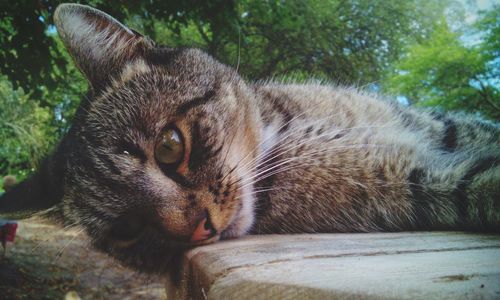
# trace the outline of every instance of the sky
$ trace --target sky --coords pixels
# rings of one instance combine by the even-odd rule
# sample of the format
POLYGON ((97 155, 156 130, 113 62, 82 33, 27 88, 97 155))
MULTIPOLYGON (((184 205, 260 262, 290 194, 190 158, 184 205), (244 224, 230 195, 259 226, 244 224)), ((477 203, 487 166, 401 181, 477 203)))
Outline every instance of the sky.
POLYGON ((479 10, 484 10, 489 9, 495 4, 500 4, 500 0, 458 0, 458 2, 460 2, 465 6, 463 7, 469 8, 466 12, 466 22, 469 23, 473 23, 477 18, 478 17, 477 12, 479 10), (472 4, 473 5, 468 5, 468 4, 472 4))

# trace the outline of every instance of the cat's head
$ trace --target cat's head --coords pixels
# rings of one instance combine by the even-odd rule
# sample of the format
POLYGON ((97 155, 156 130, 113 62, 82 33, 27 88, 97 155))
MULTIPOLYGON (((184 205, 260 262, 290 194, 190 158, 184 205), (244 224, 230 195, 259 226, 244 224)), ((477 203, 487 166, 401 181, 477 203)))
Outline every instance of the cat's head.
MULTIPOLYGON (((54 159, 61 166, 47 168, 55 172, 63 172, 61 205, 66 219, 83 227, 96 246, 134 267, 146 271, 164 271, 172 254, 186 247, 212 242, 219 239, 244 235, 253 223, 253 208, 252 187, 247 179, 253 176, 252 163, 256 156, 261 127, 253 93, 234 70, 218 62, 200 50, 162 48, 102 12, 86 6, 65 3, 55 11, 55 22, 59 34, 78 67, 89 81, 92 95, 82 103, 76 115, 73 126, 57 150, 54 159)), ((16 192, 21 194, 21 185, 10 193, 10 201, 16 201, 16 192)))

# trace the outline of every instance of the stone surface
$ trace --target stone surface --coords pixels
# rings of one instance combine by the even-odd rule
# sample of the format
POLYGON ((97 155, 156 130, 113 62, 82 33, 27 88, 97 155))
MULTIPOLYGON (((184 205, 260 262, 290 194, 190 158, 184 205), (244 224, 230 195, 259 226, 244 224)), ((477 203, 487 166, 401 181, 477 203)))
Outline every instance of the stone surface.
POLYGON ((374 299, 422 299, 439 298, 462 299, 500 299, 500 235, 495 235, 449 232, 421 232, 417 233, 325 234, 301 235, 273 235, 253 236, 231 241, 226 241, 194 249, 185 254, 179 284, 174 285, 171 281, 167 282, 168 299, 335 299, 339 298, 374 299))

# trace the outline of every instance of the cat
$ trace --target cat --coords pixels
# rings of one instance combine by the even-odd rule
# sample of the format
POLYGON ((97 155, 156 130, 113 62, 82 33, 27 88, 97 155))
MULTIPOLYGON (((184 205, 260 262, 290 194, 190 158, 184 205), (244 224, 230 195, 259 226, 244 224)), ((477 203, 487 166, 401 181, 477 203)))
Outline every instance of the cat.
POLYGON ((75 4, 61 4, 54 13, 57 31, 76 64, 89 82, 90 90, 77 111, 71 129, 33 176, 0 197, 0 212, 7 214, 28 214, 55 206, 66 222, 83 227, 95 246, 131 267, 144 272, 161 273, 178 264, 178 257, 188 248, 248 234, 394 231, 417 230, 473 230, 500 231, 500 126, 468 116, 415 110, 358 90, 311 82, 303 84, 264 82, 251 83, 239 76, 236 70, 219 62, 201 50, 188 48, 177 49, 157 46, 152 40, 126 27, 110 16, 91 7, 75 4))

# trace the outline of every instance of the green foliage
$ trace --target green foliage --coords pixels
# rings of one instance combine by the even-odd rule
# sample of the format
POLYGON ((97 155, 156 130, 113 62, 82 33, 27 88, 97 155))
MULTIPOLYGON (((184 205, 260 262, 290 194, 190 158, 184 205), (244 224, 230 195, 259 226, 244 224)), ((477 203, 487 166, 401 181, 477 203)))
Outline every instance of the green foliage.
POLYGON ((324 77, 347 84, 365 84, 378 80, 383 69, 401 54, 401 50, 405 44, 428 34, 429 28, 427 19, 441 15, 445 1, 426 1, 435 5, 420 5, 421 1, 329 0, 313 0, 309 1, 240 1, 241 21, 241 52, 236 44, 227 44, 225 57, 232 57, 233 64, 241 56, 240 71, 252 78, 258 78, 295 72, 324 77), (420 20, 419 26, 415 26, 415 20, 420 20))
POLYGON ((64 67, 67 63, 63 58, 61 49, 57 48, 53 39, 48 38, 46 32, 50 24, 50 17, 58 3, 63 1, 57 1, 49 3, 41 1, 18 0, 20 1, 0 1, 0 43, 3 49, 0 53, 0 74, 6 75, 14 85, 14 87, 23 87, 28 90, 35 96, 39 96, 43 92, 39 89, 44 85, 50 89, 57 86, 64 79, 64 75, 53 71, 64 67))
MULTIPOLYGON (((492 61, 500 57, 500 4, 496 4, 492 9, 482 12, 482 17, 476 24, 476 30, 480 33, 484 33, 484 40, 481 48, 484 54, 488 60, 492 61)), ((496 64, 497 73, 495 75, 499 75, 498 69, 500 69, 498 61, 496 64)))
MULTIPOLYGON (((265 1, 248 0, 230 1, 219 0, 213 1, 176 1, 172 0, 154 1, 121 1, 119 6, 111 1, 94 0, 80 2, 92 5, 107 12, 156 40, 170 46, 189 45, 203 48, 227 64, 238 66, 242 74, 252 79, 258 79, 291 72, 298 72, 323 76, 345 83, 366 83, 378 80, 385 67, 400 55, 405 44, 426 37, 450 0, 416 1, 353 0, 265 1)), ((0 40, 6 49, 0 52, 0 69, 15 85, 27 88, 37 96, 43 93, 41 86, 46 86, 49 90, 59 87, 62 82, 67 81, 68 63, 61 49, 53 39, 47 37, 47 31, 53 30, 52 15, 59 1, 42 1, 38 3, 26 0, 21 0, 12 5, 6 1, 0 6, 3 18, 0 24, 0 40)))
MULTIPOLYGON (((364 85, 374 82, 378 85, 383 75, 388 74, 382 85, 392 93, 406 96, 413 103, 421 105, 438 105, 446 109, 479 110, 484 116, 499 119, 500 49, 499 6, 483 13, 481 19, 473 29, 482 41, 478 46, 466 47, 460 40, 460 34, 449 29, 444 18, 453 24, 459 24, 463 18, 463 7, 453 0, 403 1, 367 0, 265 0, 184 0, 118 1, 84 0, 79 2, 102 10, 161 44, 168 46, 192 46, 204 49, 225 63, 237 68, 242 75, 252 80, 266 78, 293 78, 300 81, 312 77, 347 84, 364 85)), ((87 88, 87 84, 72 62, 57 35, 52 19, 55 8, 64 0, 18 1, 0 0, 0 86, 0 174, 13 173, 21 178, 36 168, 38 162, 70 126, 73 114, 87 88)))
POLYGON ((445 7, 451 1, 428 1, 424 3, 411 0, 401 1, 345 0, 274 1, 241 0, 219 9, 226 18, 216 19, 211 13, 194 15, 189 18, 178 20, 154 10, 150 13, 152 17, 147 19, 135 15, 129 10, 128 24, 145 32, 149 32, 160 43, 171 46, 187 45, 196 46, 204 49, 224 62, 238 68, 241 74, 251 79, 258 79, 292 73, 298 73, 328 78, 332 80, 349 84, 362 84, 378 80, 385 67, 400 55, 404 45, 427 36, 436 20, 441 16, 445 7), (166 23, 164 17, 170 18, 166 23))
POLYGON ((0 128, 0 139, 2 142, 0 145, 0 174, 14 174, 21 178, 26 177, 27 174, 35 169, 40 161, 46 154, 56 141, 57 136, 55 133, 56 128, 52 126, 52 114, 49 109, 41 107, 38 102, 33 100, 24 92, 22 88, 14 89, 5 76, 0 76, 0 83, 0 128))
POLYGON ((385 81, 385 87, 389 92, 406 96, 410 103, 428 106, 438 106, 448 110, 463 110, 471 112, 480 112, 483 116, 493 119, 500 120, 499 66, 500 58, 498 44, 500 28, 499 9, 494 9, 478 22, 478 26, 486 36, 480 44, 467 47, 460 39, 460 33, 452 32, 444 18, 439 23, 429 39, 411 46, 405 56, 395 64, 394 68, 385 81))

